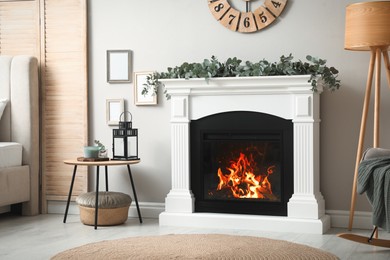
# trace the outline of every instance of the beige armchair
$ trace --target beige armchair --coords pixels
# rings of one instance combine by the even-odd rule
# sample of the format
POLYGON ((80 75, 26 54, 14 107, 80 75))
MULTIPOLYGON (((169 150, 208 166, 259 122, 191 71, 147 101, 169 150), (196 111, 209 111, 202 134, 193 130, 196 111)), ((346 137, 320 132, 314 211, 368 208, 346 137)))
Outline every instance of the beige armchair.
POLYGON ((39 182, 40 172, 39 162, 40 158, 39 125, 39 99, 38 76, 38 66, 36 57, 22 55, 20 56, 0 56, 0 99, 8 99, 9 101, 0 120, 0 142, 16 142, 22 144, 23 148, 22 157, 22 166, 4 168, 0 168, 0 207, 18 203, 22 203, 22 215, 34 215, 39 214, 39 182))

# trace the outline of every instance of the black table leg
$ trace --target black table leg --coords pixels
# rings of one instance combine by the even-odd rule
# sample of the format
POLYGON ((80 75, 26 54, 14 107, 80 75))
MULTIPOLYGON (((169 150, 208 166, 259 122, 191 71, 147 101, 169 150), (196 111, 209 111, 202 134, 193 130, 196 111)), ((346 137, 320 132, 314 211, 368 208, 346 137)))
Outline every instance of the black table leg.
POLYGON ((134 197, 134 201, 135 199, 138 214, 140 223, 142 223, 142 219, 140 211, 137 197, 134 183, 132 176, 131 170, 129 165, 127 165, 129 175, 133 191, 134 197))
POLYGON ((106 188, 106 192, 108 192, 108 167, 109 166, 105 165, 105 174, 106 188))
POLYGON ((98 201, 99 185, 99 166, 97 166, 96 173, 96 188, 95 199, 96 197, 95 204, 95 224, 94 228, 95 230, 97 229, 98 217, 98 201))
POLYGON ((74 166, 73 174, 72 178, 69 192, 68 197, 65 213, 63 221, 63 223, 66 223, 67 216, 70 202, 74 182, 77 169, 77 165, 74 166))

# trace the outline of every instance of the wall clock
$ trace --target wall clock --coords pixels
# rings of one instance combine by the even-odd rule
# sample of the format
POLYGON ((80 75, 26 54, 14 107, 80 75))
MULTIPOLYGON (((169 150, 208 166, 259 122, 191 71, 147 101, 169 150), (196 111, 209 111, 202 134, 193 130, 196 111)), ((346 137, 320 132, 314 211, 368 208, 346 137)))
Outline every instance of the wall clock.
POLYGON ((254 11, 250 11, 250 0, 242 0, 246 2, 246 8, 245 12, 239 11, 232 7, 228 0, 208 0, 209 9, 217 21, 227 28, 233 31, 237 31, 243 33, 250 33, 262 30, 273 22, 281 13, 287 4, 287 0, 265 0, 263 4, 254 11))

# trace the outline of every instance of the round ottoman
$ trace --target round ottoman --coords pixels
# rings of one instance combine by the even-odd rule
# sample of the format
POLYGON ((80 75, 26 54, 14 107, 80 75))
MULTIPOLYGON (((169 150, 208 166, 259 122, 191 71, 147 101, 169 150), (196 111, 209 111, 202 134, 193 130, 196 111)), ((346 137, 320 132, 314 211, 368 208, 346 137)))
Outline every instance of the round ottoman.
MULTIPOLYGON (((98 226, 106 226, 123 224, 127 220, 128 216, 128 210, 132 200, 130 196, 126 194, 118 192, 98 192, 98 226)), ((80 219, 83 224, 88 225, 95 225, 95 205, 96 201, 95 192, 90 192, 79 195, 76 199, 76 201, 79 206, 80 210, 80 219)))

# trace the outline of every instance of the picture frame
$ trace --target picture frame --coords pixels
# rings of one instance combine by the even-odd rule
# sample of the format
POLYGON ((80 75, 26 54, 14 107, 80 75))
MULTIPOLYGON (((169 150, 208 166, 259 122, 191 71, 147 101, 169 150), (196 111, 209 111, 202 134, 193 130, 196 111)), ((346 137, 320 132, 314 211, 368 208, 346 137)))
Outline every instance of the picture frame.
POLYGON ((120 116, 124 111, 124 99, 106 99, 106 123, 109 125, 119 125, 120 117, 120 116))
POLYGON ((154 72, 152 71, 144 71, 142 72, 134 72, 134 101, 135 105, 139 106, 142 105, 157 105, 157 95, 155 94, 151 91, 147 94, 143 96, 142 91, 146 82, 146 77, 154 72))
POLYGON ((107 78, 107 83, 131 83, 131 62, 132 56, 130 50, 107 50, 107 78))

